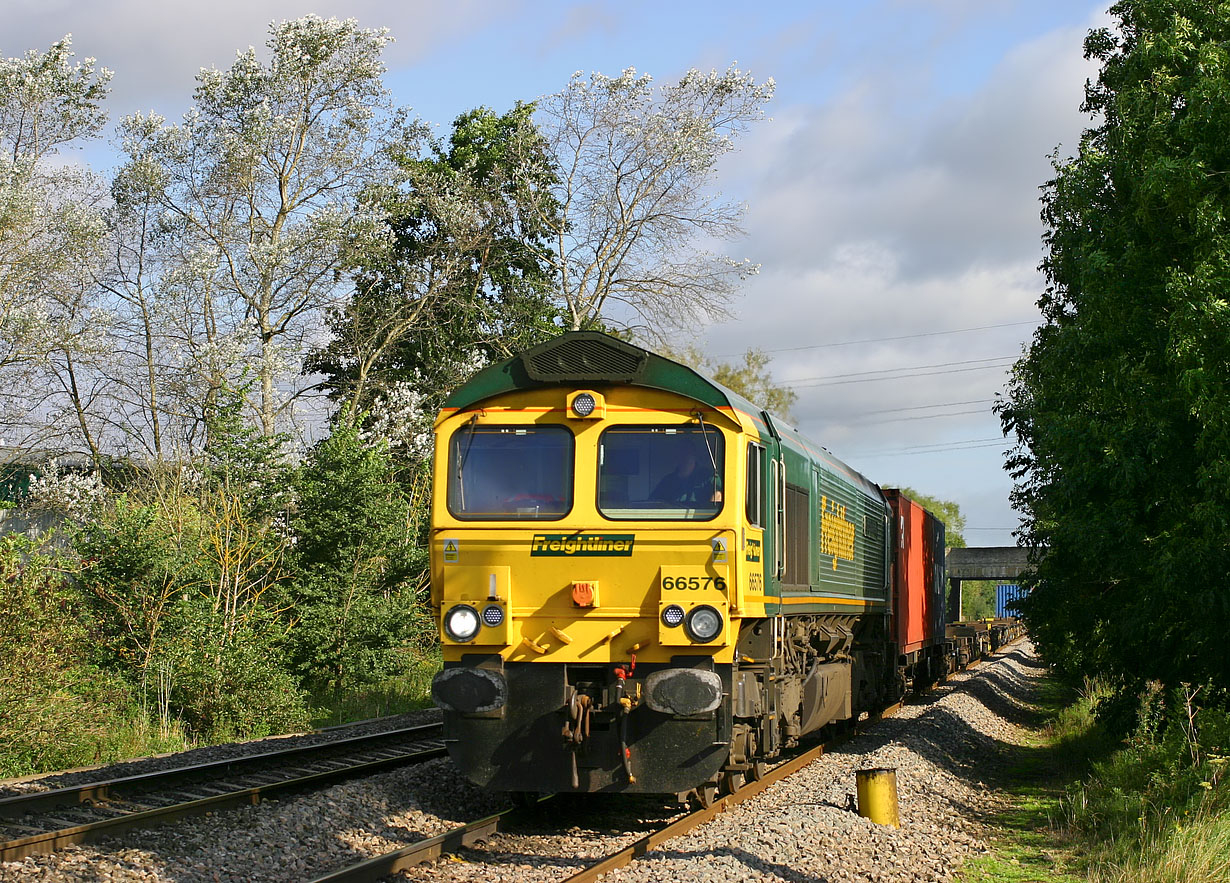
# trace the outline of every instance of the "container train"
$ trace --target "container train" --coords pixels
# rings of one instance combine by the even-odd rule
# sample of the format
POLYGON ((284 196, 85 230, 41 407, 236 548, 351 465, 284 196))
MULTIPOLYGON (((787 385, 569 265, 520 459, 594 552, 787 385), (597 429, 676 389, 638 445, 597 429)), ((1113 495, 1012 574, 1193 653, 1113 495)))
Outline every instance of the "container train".
POLYGON ((432 606, 438 618, 444 665, 431 690, 444 715, 446 745, 455 763, 479 786, 515 792, 670 792, 703 803, 763 772, 763 764, 810 732, 844 727, 940 677, 981 648, 976 638, 945 633, 944 525, 899 491, 881 489, 776 417, 684 365, 600 332, 570 332, 475 375, 450 396, 436 422, 431 548, 432 606))

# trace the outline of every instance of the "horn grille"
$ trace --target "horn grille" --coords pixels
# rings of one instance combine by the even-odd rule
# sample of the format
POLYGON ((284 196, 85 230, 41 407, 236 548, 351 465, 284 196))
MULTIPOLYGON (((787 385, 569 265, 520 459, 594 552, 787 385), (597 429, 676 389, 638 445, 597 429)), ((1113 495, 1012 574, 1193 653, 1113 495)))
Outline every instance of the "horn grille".
POLYGON ((627 382, 635 379, 646 363, 647 355, 644 350, 600 334, 581 332, 556 339, 526 352, 523 359, 527 374, 534 380, 541 382, 627 382))

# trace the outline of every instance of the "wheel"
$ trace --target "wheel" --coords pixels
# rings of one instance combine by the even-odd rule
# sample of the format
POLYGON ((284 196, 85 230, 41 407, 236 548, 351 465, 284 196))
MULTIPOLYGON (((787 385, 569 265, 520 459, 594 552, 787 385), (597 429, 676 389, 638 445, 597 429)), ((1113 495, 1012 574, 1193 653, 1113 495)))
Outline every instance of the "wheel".
POLYGON ((768 763, 763 760, 754 760, 747 772, 747 778, 751 781, 757 781, 764 777, 768 771, 768 763))
POLYGON ((745 772, 737 770, 731 770, 724 773, 722 779, 722 794, 733 794, 746 783, 745 772))
POLYGON ((706 809, 712 806, 716 801, 718 794, 718 784, 714 782, 707 782, 697 787, 696 792, 696 799, 702 809, 706 809))

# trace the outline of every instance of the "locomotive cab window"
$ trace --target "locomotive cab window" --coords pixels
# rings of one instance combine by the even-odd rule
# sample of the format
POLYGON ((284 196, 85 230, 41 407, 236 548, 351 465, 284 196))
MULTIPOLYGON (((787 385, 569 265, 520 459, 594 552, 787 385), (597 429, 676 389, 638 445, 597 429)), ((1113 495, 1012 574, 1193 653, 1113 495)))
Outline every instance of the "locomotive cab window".
POLYGON ((456 518, 472 520, 505 520, 516 519, 547 520, 560 519, 572 509, 574 438, 566 428, 557 426, 521 426, 477 425, 472 422, 455 431, 450 439, 447 505, 456 518))
POLYGON ((617 520, 708 520, 716 516, 723 506, 724 443, 722 433, 712 426, 630 426, 611 427, 603 433, 599 445, 599 473, 598 508, 605 517, 617 520))
POLYGON ((754 526, 760 527, 764 526, 764 502, 762 492, 764 450, 762 446, 750 442, 747 447, 747 476, 746 499, 746 516, 749 523, 754 526))

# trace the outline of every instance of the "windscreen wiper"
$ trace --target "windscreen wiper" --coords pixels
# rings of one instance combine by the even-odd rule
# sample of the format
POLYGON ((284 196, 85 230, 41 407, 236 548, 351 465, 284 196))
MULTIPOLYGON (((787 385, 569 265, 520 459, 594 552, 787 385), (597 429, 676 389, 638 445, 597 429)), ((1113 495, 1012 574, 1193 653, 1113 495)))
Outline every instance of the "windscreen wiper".
POLYGON ((692 413, 699 421, 702 431, 702 435, 711 464, 713 471, 715 486, 715 491, 719 471, 715 455, 708 438, 708 427, 703 418, 702 414, 699 410, 692 413))
POLYGON ((463 430, 468 433, 465 447, 458 458, 457 473, 459 500, 462 510, 465 510, 465 493, 463 477, 464 466, 473 443, 478 415, 474 413, 463 430))

